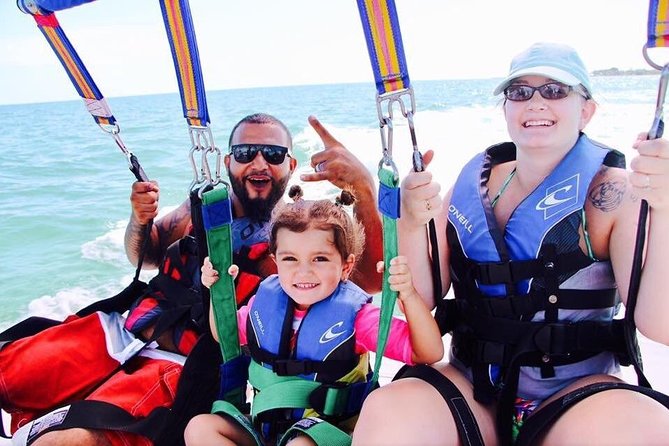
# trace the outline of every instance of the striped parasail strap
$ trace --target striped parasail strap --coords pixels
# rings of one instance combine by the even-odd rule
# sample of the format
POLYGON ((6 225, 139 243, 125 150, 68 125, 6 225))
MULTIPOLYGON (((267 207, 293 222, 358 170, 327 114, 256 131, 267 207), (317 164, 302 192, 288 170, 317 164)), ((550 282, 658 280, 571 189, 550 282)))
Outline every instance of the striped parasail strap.
POLYGON ((378 95, 404 90, 410 88, 410 81, 406 64, 399 23, 394 1, 390 0, 357 0, 359 10, 375 80, 378 95))
POLYGON ((131 171, 138 181, 149 181, 137 158, 126 146, 120 136, 120 128, 113 114, 109 105, 99 89, 59 23, 53 11, 74 7, 95 0, 17 0, 17 6, 22 12, 32 15, 37 25, 61 63, 80 97, 82 98, 89 113, 104 132, 110 134, 119 148, 126 157, 131 171))
POLYGON ((650 48, 662 48, 669 47, 669 0, 650 0, 648 12, 647 33, 647 41, 643 48, 643 54, 646 61, 653 67, 662 71, 663 65, 653 62, 646 51, 650 48))
POLYGON ((200 61, 195 32, 188 0, 160 0, 160 5, 173 59, 182 102, 184 116, 190 126, 205 126, 210 122, 200 61))
POLYGON ((669 1, 665 0, 651 0, 649 4, 648 25, 648 33, 646 46, 650 48, 659 47, 669 47, 669 1))
POLYGON ((66 71, 77 92, 83 99, 87 109, 99 125, 114 125, 116 121, 107 102, 69 40, 53 12, 40 7, 36 2, 27 2, 32 7, 24 6, 19 1, 19 8, 24 12, 31 14, 36 22, 39 29, 46 39, 66 71))
MULTIPOLYGON (((402 115, 407 119, 413 150, 412 162, 415 172, 424 170, 422 155, 418 149, 413 119, 416 109, 414 92, 411 86, 404 51, 397 12, 394 0, 357 0, 357 2, 377 90, 376 102, 382 142, 382 159, 379 164, 379 208, 382 214, 384 237, 384 258, 385 268, 383 280, 381 314, 376 361, 372 383, 374 385, 378 376, 381 358, 385 349, 397 293, 390 290, 388 282, 390 260, 398 255, 397 228, 396 220, 399 216, 400 201, 399 178, 396 167, 392 158, 394 105, 398 105, 402 115)), ((433 262, 432 266, 435 295, 441 298, 441 282, 435 224, 433 220, 428 223, 429 236, 431 241, 433 262)))

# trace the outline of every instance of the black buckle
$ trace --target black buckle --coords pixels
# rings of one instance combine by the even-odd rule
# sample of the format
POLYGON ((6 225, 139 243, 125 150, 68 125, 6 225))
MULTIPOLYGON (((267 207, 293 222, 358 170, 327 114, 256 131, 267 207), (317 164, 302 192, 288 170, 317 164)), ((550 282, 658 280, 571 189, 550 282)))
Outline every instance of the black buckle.
POLYGON ((273 372, 280 376, 285 376, 308 375, 315 372, 311 361, 302 361, 291 359, 277 359, 272 362, 272 368, 273 372))
POLYGON ((311 392, 308 399, 310 407, 320 414, 326 416, 337 416, 345 413, 348 401, 350 387, 351 383, 341 382, 335 382, 331 383, 323 383, 317 388, 311 392), (329 391, 334 390, 332 394, 329 391))
POLYGON ((513 283, 512 271, 510 262, 500 262, 496 263, 487 263, 478 265, 478 277, 481 283, 489 285, 503 283, 513 283))
POLYGON ((547 355, 569 356, 571 353, 571 344, 568 342, 571 338, 570 334, 574 326, 567 323, 549 323, 544 325, 535 332, 533 339, 538 350, 547 355))

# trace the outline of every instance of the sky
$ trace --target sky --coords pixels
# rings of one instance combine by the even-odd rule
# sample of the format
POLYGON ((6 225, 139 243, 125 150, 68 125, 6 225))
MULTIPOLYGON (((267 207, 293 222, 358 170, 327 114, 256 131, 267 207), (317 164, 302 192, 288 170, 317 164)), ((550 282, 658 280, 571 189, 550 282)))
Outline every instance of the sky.
MULTIPOLYGON (((551 41, 569 44, 578 50, 589 71, 614 67, 622 69, 649 68, 641 53, 647 36, 648 2, 633 0, 396 0, 409 74, 412 80, 457 79, 504 77, 512 56, 537 41, 551 41)), ((190 0, 206 90, 292 85, 370 82, 373 77, 355 0, 266 0, 244 1, 222 0, 190 0)), ((158 0, 99 0, 57 13, 58 20, 104 96, 111 97, 177 92, 177 85, 158 0)), ((0 104, 43 102, 78 99, 75 90, 32 18, 18 10, 14 0, 0 1, 0 104)), ((655 49, 653 56, 661 58, 663 49, 655 49)))

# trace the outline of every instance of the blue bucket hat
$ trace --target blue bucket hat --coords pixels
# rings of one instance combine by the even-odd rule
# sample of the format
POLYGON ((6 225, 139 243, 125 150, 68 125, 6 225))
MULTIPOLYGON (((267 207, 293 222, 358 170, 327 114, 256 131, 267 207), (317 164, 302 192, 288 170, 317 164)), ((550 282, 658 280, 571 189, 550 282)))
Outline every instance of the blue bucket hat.
POLYGON ((537 75, 546 77, 570 86, 582 85, 591 97, 592 90, 588 73, 583 62, 575 50, 571 47, 566 45, 553 43, 536 43, 514 57, 511 63, 509 75, 496 87, 493 94, 498 95, 516 79, 526 75, 537 75))

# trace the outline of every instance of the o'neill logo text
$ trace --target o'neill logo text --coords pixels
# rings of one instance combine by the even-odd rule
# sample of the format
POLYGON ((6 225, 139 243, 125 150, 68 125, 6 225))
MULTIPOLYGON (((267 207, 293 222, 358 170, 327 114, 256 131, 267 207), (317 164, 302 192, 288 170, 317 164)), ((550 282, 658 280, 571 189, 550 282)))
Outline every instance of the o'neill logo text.
POLYGON ((450 204, 448 210, 455 220, 466 230, 471 234, 473 226, 469 221, 467 217, 460 212, 454 205, 450 204))
POLYGON ((256 322, 261 333, 264 334, 264 327, 258 311, 256 309, 253 314, 256 320, 256 322))
POLYGON ((544 220, 548 219, 573 207, 578 202, 579 180, 579 174, 575 175, 552 186, 547 188, 545 192, 545 197, 538 202, 536 206, 536 210, 544 212, 544 220))
POLYGON ((319 343, 323 344, 331 341, 336 338, 345 333, 345 331, 334 332, 334 328, 341 328, 343 325, 343 320, 331 326, 326 332, 325 331, 319 340, 319 343))

